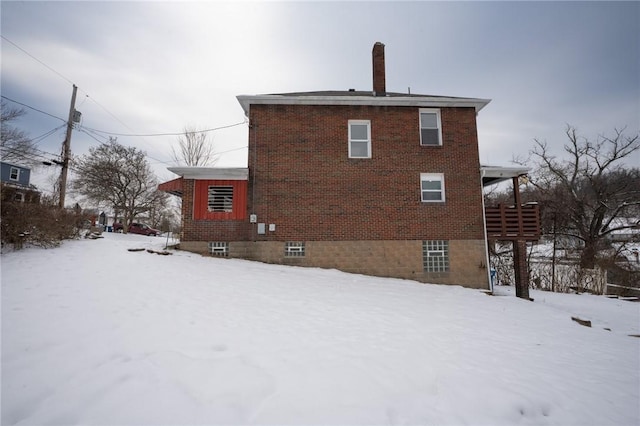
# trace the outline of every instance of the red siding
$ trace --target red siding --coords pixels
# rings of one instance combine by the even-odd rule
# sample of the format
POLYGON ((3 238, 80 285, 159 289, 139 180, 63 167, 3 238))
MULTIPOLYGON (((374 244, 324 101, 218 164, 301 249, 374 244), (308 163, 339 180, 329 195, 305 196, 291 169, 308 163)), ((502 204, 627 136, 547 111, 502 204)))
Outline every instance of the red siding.
POLYGON ((231 180, 196 180, 194 190, 194 208, 193 215, 194 219, 221 220, 243 220, 247 218, 247 181, 231 180), (233 199, 232 212, 209 212, 207 204, 208 202, 208 187, 212 185, 221 186, 233 186, 233 199))

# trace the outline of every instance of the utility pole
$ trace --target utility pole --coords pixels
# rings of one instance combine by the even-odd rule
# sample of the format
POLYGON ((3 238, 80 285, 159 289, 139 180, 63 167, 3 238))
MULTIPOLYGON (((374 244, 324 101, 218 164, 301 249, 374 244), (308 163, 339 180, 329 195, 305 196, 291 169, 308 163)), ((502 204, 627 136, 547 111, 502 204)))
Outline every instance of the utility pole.
POLYGON ((70 145, 72 133, 75 108, 76 95, 77 91, 77 87, 74 83, 67 125, 66 136, 63 144, 62 155, 62 169, 60 177, 60 192, 59 207, 64 209, 68 171, 70 156, 70 145))

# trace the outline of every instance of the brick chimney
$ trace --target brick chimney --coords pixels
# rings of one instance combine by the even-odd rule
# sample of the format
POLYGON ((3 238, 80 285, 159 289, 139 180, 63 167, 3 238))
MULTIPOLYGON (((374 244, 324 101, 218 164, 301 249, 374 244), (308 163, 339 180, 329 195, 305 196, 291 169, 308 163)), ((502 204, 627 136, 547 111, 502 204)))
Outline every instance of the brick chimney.
POLYGON ((373 67, 373 92, 374 96, 386 96, 385 68, 384 49, 384 45, 380 42, 376 42, 373 47, 372 55, 373 67))

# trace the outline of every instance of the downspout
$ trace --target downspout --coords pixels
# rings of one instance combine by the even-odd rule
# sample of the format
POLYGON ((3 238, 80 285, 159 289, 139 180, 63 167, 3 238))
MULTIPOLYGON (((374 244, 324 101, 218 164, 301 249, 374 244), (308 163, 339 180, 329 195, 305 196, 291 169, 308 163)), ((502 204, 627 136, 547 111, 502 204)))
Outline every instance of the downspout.
POLYGON ((485 170, 481 169, 481 190, 482 208, 483 228, 485 251, 485 260, 487 275, 489 286, 489 291, 493 293, 494 289, 493 284, 491 277, 491 269, 489 260, 488 241, 488 236, 486 226, 486 212, 484 196, 483 187, 483 179, 485 175, 485 170))
MULTIPOLYGON (((249 121, 250 131, 253 130, 253 155, 252 180, 251 211, 250 215, 252 216, 255 215, 256 201, 255 197, 257 178, 256 180, 257 170, 257 135, 258 127, 257 120, 251 119, 251 115, 249 113, 249 121)), ((254 243, 257 241, 257 223, 251 225, 252 231, 252 239, 254 243)))

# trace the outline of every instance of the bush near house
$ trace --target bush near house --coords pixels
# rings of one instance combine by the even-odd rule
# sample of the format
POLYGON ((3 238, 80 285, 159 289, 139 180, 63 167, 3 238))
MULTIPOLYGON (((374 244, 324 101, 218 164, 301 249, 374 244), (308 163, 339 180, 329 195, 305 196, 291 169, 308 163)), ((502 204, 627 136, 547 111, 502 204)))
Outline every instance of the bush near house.
POLYGON ((9 245, 16 249, 20 249, 26 244, 47 248, 58 246, 62 240, 77 238, 86 223, 88 223, 89 217, 73 210, 60 209, 50 205, 18 202, 5 202, 2 205, 0 221, 0 234, 2 246, 9 245))

